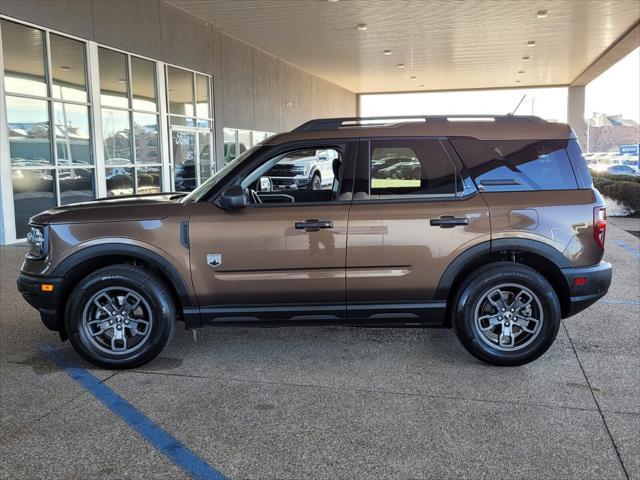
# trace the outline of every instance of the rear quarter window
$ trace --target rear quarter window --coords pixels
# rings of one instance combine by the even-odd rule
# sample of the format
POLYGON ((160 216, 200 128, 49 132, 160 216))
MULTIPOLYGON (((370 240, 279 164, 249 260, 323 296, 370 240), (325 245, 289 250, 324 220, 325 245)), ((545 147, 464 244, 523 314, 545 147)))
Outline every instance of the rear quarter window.
POLYGON ((567 151, 569 140, 481 140, 465 137, 450 139, 469 170, 472 177, 482 191, 521 191, 577 189, 578 185, 572 164, 567 151))

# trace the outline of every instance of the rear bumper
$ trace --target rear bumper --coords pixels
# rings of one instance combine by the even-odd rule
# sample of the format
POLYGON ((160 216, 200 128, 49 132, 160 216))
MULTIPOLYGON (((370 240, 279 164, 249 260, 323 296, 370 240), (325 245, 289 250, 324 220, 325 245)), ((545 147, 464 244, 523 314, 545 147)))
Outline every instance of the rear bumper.
POLYGON ((62 278, 33 276, 24 273, 20 273, 17 283, 17 288, 27 302, 39 311, 43 322, 47 328, 57 331, 61 331, 61 321, 59 317, 59 309, 62 278), (54 286, 53 292, 44 292, 40 289, 42 284, 49 284, 54 286))
POLYGON ((569 291, 569 303, 565 317, 570 317, 590 306, 604 296, 608 291, 612 277, 612 267, 610 263, 601 261, 598 265, 587 267, 562 269, 569 291), (586 283, 583 285, 576 285, 574 280, 578 278, 586 278, 586 283))

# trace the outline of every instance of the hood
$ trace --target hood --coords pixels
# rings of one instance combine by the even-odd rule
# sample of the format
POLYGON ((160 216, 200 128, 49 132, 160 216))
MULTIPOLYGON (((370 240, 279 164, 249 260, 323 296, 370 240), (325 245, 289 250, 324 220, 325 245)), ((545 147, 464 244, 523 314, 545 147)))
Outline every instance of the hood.
POLYGON ((169 216, 181 207, 180 199, 185 194, 169 193, 163 194, 153 194, 137 196, 129 196, 100 199, 95 201, 72 204, 47 210, 31 218, 30 223, 42 225, 51 224, 95 223, 129 221, 159 220, 169 216))

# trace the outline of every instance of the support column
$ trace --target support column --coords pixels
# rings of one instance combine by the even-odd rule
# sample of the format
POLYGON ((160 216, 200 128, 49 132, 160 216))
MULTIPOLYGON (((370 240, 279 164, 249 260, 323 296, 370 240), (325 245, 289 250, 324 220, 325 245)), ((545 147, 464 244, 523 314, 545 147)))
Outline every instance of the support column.
POLYGON ((587 151, 587 124, 584 118, 585 110, 585 86, 569 86, 568 89, 567 115, 568 123, 577 135, 579 142, 583 150, 587 151))

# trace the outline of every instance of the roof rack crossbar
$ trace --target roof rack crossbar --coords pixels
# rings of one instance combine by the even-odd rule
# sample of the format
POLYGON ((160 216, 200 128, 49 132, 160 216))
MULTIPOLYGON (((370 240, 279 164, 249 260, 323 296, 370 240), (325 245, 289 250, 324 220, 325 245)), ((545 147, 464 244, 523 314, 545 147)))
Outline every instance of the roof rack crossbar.
POLYGON ((448 122, 452 120, 481 119, 492 120, 496 122, 531 122, 540 123, 546 121, 539 117, 530 115, 524 116, 506 114, 508 115, 459 115, 417 115, 395 116, 352 117, 317 119, 306 122, 292 131, 296 132, 307 131, 334 130, 343 127, 359 127, 374 126, 382 124, 392 124, 403 123, 417 120, 421 120, 425 122, 448 122))

